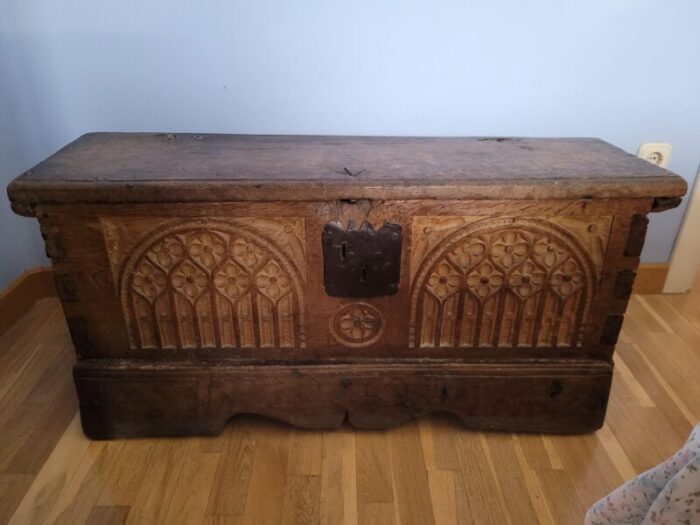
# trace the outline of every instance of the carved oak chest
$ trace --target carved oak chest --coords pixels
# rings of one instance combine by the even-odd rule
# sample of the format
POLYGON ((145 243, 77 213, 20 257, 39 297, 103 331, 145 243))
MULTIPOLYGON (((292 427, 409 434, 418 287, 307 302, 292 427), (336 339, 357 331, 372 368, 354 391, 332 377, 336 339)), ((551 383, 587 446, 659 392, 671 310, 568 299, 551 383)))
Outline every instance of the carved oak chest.
POLYGON ((235 413, 257 413, 311 428, 337 427, 346 419, 359 428, 387 427, 436 410, 456 414, 468 427, 536 432, 587 432, 602 426, 612 375, 612 355, 634 280, 649 214, 676 206, 687 187, 681 178, 596 139, 316 137, 100 133, 85 135, 14 181, 7 190, 16 213, 38 217, 78 360, 74 370, 84 432, 92 438, 217 433, 235 413))

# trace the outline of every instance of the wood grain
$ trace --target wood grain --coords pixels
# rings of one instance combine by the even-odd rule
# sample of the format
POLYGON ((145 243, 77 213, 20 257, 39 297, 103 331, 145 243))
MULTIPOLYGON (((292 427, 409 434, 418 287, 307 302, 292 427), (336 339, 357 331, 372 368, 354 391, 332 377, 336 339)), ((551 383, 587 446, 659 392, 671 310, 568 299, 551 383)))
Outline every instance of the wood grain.
POLYGON ((411 315, 412 346, 429 347, 496 347, 579 346, 579 328, 585 325, 606 255, 612 220, 610 216, 529 218, 507 217, 494 218, 437 216, 413 218, 411 266, 413 289, 411 315))
MULTIPOLYGON (((612 354, 620 332, 651 213, 678 206, 686 185, 681 178, 595 139, 300 137, 97 133, 87 134, 12 182, 7 191, 17 212, 37 216, 78 361, 73 370, 83 429, 92 438, 216 434, 234 415, 254 413, 312 429, 340 427, 345 420, 359 428, 384 429, 433 412, 453 413, 470 429, 566 433, 589 432, 603 425, 612 374, 612 354)), ((285 465, 294 481, 288 489, 318 492, 322 440, 308 448, 293 434, 285 465)), ((142 477, 146 472, 112 471, 114 491, 98 498, 106 516, 132 498, 129 479, 142 477)), ((59 413, 63 417, 46 421, 29 436, 55 435, 71 414, 59 413)), ((39 464, 49 452, 44 444, 19 448, 39 464)), ((283 504, 279 519, 292 519, 308 510, 283 504)), ((39 383, 62 382, 58 368, 46 370, 39 383)), ((204 448, 202 461, 208 465, 221 450, 204 448)), ((658 407, 645 407, 629 417, 649 418, 658 407)), ((146 455, 123 463, 147 463, 146 455)), ((71 391, 65 384, 54 403, 71 391)))
POLYGON ((304 346, 304 297, 306 274, 304 220, 299 218, 213 218, 178 221, 148 218, 132 223, 104 216, 101 221, 114 281, 120 299, 132 349, 185 349, 209 347, 284 348, 304 346))
POLYGON ((630 196, 675 197, 685 193, 686 183, 682 178, 596 139, 462 138, 358 137, 271 136, 120 133, 92 133, 83 136, 14 181, 9 188, 10 199, 17 213, 34 214, 33 207, 37 202, 182 202, 266 200, 307 200, 309 195, 321 193, 326 199, 376 198, 391 199, 420 198, 502 198, 504 186, 510 198, 609 198, 630 196))
POLYGON ((589 431, 601 425, 610 370, 592 389, 587 377, 609 362, 629 296, 621 292, 620 277, 634 271, 639 258, 623 256, 633 218, 649 212, 651 199, 579 201, 384 201, 369 205, 325 202, 214 204, 127 206, 42 206, 37 209, 42 224, 49 224, 57 250, 53 259, 55 277, 71 336, 81 361, 76 369, 86 431, 103 437, 130 435, 216 432, 227 418, 243 410, 276 417, 312 428, 338 426, 346 415, 359 426, 384 427, 436 410, 450 410, 474 425, 511 430, 589 431), (406 240, 398 291, 392 295, 355 300, 324 293, 323 256, 317 243, 324 225, 333 220, 343 223, 354 207, 364 210, 366 220, 377 225, 387 221, 404 225, 406 240), (467 409, 475 404, 464 388, 477 384, 455 375, 449 380, 458 390, 439 382, 452 363, 478 367, 498 359, 532 371, 532 378, 551 376, 550 371, 530 369, 533 360, 568 359, 581 370, 581 378, 525 387, 522 381, 483 377, 479 391, 493 393, 478 406, 492 406, 491 412, 469 413, 467 409), (390 367, 421 358, 445 367, 429 380, 412 370, 387 369, 406 399, 381 399, 382 389, 360 367, 375 358, 390 367), (263 385, 268 368, 242 382, 225 375, 214 376, 184 363, 221 366, 290 365, 287 376, 274 375, 282 382, 253 396, 252 384, 263 385), (124 384, 132 363, 168 366, 150 377, 124 384), (329 397, 311 396, 294 371, 293 364, 303 365, 305 378, 318 371, 317 387, 329 397), (507 397, 519 399, 522 423, 497 419, 509 411, 507 397), (91 394, 119 398, 122 407, 106 411, 110 399, 88 400, 91 394), (584 411, 575 425, 575 409, 561 400, 579 398, 584 411), (471 243, 483 248, 466 259, 455 253, 471 243), (347 368, 309 368, 334 359, 347 364, 347 368), (113 365, 115 377, 88 372, 113 365), (164 383, 169 363, 181 370, 164 383), (433 241, 425 229, 434 227, 442 236, 433 241), (156 389, 140 393, 135 390, 147 383, 156 389), (210 395, 220 396, 219 403, 210 404, 210 395), (133 421, 109 421, 104 415, 133 421), (453 276, 457 264, 465 266, 453 276))
POLYGON ((207 524, 276 523, 283 519, 291 523, 411 523, 407 508, 423 521, 442 523, 580 523, 585 509, 621 482, 659 462, 682 445, 700 415, 700 385, 695 378, 700 370, 700 334, 700 280, 688 295, 633 297, 623 329, 607 424, 595 435, 567 436, 470 432, 450 416, 436 415, 386 431, 359 431, 347 426, 331 431, 301 431, 260 417, 239 416, 229 423, 218 438, 145 439, 122 441, 89 441, 81 432, 74 398, 58 395, 65 383, 48 379, 47 370, 71 359, 68 334, 56 299, 41 300, 0 341, 0 417, 3 430, 0 434, 0 523, 85 523, 125 519, 127 523, 169 523, 181 517, 207 524), (49 445, 48 455, 37 455, 22 445, 26 437, 46 427, 43 419, 61 419, 63 405, 71 420, 61 422, 62 432, 41 436, 49 445))
POLYGON ((54 286, 52 272, 49 267, 41 267, 26 271, 0 292, 0 336, 10 328, 24 315, 30 310, 34 303, 44 298, 56 296, 56 291, 54 286))

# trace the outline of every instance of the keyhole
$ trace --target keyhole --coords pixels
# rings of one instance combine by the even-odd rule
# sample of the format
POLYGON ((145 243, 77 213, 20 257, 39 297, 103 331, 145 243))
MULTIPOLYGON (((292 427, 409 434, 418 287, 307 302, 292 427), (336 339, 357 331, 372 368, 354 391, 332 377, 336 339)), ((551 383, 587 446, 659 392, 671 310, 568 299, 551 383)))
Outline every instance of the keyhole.
POLYGON ((346 258, 346 243, 342 243, 340 247, 340 254, 341 260, 345 260, 346 258))
POLYGON ((363 282, 367 282, 367 269, 366 265, 363 264, 361 267, 361 272, 360 281, 363 282))

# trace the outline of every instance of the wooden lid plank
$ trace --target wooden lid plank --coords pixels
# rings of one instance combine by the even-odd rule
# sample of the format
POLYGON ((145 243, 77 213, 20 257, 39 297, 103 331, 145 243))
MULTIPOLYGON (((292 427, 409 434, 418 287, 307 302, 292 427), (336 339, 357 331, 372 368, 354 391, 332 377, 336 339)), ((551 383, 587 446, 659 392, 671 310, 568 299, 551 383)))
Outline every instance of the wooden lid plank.
POLYGON ((682 178, 595 138, 433 138, 405 137, 268 136, 205 134, 119 133, 94 133, 84 135, 12 182, 7 190, 16 209, 39 203, 101 203, 311 200, 354 198, 399 199, 494 199, 673 197, 685 194, 686 184, 682 178))

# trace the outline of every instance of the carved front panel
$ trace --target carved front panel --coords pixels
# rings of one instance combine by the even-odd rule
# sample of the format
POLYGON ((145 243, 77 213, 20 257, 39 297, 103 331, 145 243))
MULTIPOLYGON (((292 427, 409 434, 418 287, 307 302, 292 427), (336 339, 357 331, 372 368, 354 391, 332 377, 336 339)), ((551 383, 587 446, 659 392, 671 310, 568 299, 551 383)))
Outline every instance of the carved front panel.
POLYGON ((579 345, 601 274, 612 221, 611 217, 561 217, 546 218, 414 217, 412 232, 411 275, 412 279, 410 341, 412 347, 432 348, 477 347, 574 347, 579 345))
POLYGON ((132 348, 160 349, 229 347, 233 348, 304 347, 304 298, 306 265, 303 219, 242 218, 230 219, 189 219, 179 220, 102 218, 102 224, 117 289, 127 323, 132 348))

